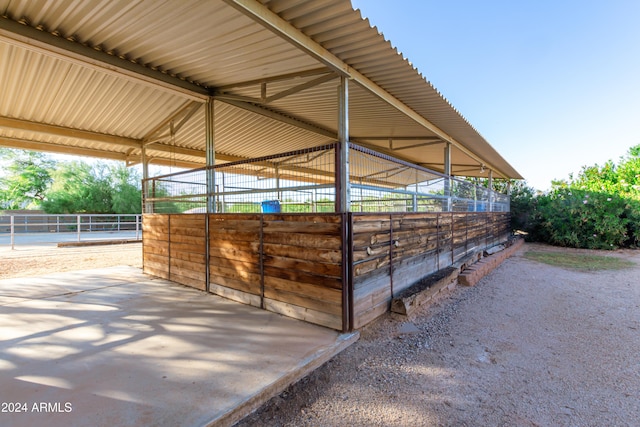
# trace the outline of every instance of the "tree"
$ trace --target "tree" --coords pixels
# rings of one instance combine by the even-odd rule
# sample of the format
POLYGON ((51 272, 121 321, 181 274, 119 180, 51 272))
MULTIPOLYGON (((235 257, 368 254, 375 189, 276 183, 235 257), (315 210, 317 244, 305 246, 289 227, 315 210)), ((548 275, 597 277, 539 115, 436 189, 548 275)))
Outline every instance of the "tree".
POLYGON ((52 181, 51 173, 56 167, 56 162, 43 153, 30 151, 4 149, 0 151, 0 159, 5 165, 5 176, 0 179, 0 207, 4 209, 18 209, 30 207, 38 207, 45 198, 45 193, 52 181))
POLYGON ((75 161, 62 163, 53 175, 54 181, 42 204, 43 209, 48 213, 141 213, 141 191, 139 185, 140 178, 136 171, 121 165, 111 165, 101 162, 92 165, 75 161))
POLYGON ((112 179, 112 186, 113 190, 112 199, 112 211, 115 213, 142 213, 141 184, 141 177, 137 170, 132 168, 128 168, 123 165, 119 164, 111 167, 110 172, 112 179))

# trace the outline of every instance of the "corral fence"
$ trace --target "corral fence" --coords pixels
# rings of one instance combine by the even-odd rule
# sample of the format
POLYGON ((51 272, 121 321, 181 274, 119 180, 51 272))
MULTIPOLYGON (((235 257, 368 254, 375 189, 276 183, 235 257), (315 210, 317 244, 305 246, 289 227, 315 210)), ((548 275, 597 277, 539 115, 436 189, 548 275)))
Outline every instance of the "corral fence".
POLYGON ((28 244, 53 243, 75 241, 129 239, 141 240, 141 214, 120 215, 106 214, 62 214, 56 215, 40 214, 7 213, 0 215, 0 245, 11 245, 12 250, 16 245, 28 244))
MULTIPOLYGON (((336 204, 338 164, 337 153, 338 143, 264 157, 249 159, 155 177, 144 181, 144 213, 326 213, 337 212, 336 204)), ((510 212, 509 196, 465 180, 455 178, 351 143, 350 147, 349 176, 350 212, 374 213, 387 212, 510 212)))

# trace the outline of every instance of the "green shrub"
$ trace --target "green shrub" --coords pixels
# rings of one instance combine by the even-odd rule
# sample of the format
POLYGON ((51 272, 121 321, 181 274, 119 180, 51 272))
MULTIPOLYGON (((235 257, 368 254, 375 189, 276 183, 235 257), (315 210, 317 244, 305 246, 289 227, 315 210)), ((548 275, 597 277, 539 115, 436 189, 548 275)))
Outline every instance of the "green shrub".
POLYGON ((621 247, 638 247, 640 243, 640 145, 630 149, 627 157, 621 159, 617 165, 610 161, 601 166, 583 167, 577 177, 570 176, 570 180, 554 182, 552 190, 545 194, 531 197, 531 192, 523 191, 512 193, 512 217, 514 225, 527 232, 529 240, 544 242, 565 247, 600 249, 613 249, 621 247))
POLYGON ((538 197, 537 212, 536 218, 539 222, 536 238, 558 246, 595 249, 612 249, 627 245, 634 238, 630 216, 634 215, 626 199, 612 194, 592 192, 573 188, 557 188, 548 194, 538 197))

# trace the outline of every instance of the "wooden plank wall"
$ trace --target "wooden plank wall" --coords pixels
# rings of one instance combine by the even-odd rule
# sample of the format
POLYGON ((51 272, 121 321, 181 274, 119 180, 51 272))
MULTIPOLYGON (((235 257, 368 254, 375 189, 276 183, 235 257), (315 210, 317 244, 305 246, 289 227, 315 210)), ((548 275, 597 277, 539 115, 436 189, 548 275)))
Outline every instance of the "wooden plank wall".
POLYGON ((175 214, 169 216, 169 280, 202 290, 206 290, 206 220, 206 214, 175 214))
POLYGON ((182 284, 204 290, 206 283, 206 261, 205 214, 166 215, 160 214, 148 214, 143 216, 143 266, 144 272, 182 284))
POLYGON ((169 280, 169 229, 168 231, 169 216, 160 214, 145 214, 142 218, 143 244, 143 272, 169 280))
POLYGON ((213 293, 240 302, 261 308, 261 281, 260 252, 261 218, 260 214, 210 214, 209 219, 209 290, 213 293))
POLYGON ((264 215, 263 230, 264 305, 266 309, 313 323, 339 330, 343 330, 343 287, 342 234, 342 216, 338 214, 326 215, 275 214, 264 215))
POLYGON ((351 215, 352 243, 353 250, 351 275, 353 286, 353 327, 357 329, 367 324, 388 310, 392 297, 427 275, 452 264, 469 253, 505 241, 509 232, 509 213, 471 213, 445 212, 439 213, 355 214, 351 215))
POLYGON ((205 227, 208 218, 208 249, 209 291, 230 299, 338 330, 346 328, 347 324, 343 314, 343 287, 345 271, 343 259, 343 216, 339 214, 208 214, 185 214, 181 215, 145 215, 143 222, 143 240, 145 272, 206 291, 206 248, 205 227))
POLYGON ((495 245, 506 240, 509 234, 509 213, 430 213, 350 214, 351 248, 343 246, 343 214, 221 214, 143 215, 144 272, 203 290, 207 289, 206 277, 207 267, 209 272, 209 291, 228 298, 313 323, 339 330, 346 329, 345 294, 351 292, 351 327, 358 329, 387 311, 392 297, 427 275, 450 265, 468 253, 495 245), (349 266, 342 260, 349 256, 349 266), (349 282, 353 289, 345 288, 349 282), (207 220, 209 232, 206 236, 207 220))

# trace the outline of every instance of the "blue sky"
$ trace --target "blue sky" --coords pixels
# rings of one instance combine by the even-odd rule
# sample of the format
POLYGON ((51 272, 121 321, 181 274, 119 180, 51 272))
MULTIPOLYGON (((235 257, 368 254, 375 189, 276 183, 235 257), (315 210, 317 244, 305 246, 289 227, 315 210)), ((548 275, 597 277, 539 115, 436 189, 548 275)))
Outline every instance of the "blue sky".
POLYGON ((585 165, 601 164, 610 159, 616 161, 631 147, 640 143, 640 0, 567 1, 485 0, 352 0, 352 4, 416 67, 487 140, 496 150, 526 178, 528 184, 540 190, 549 189, 552 179, 565 179, 585 165))

